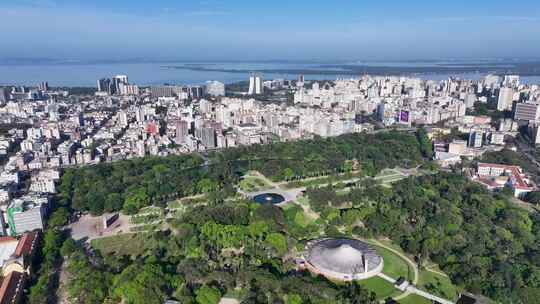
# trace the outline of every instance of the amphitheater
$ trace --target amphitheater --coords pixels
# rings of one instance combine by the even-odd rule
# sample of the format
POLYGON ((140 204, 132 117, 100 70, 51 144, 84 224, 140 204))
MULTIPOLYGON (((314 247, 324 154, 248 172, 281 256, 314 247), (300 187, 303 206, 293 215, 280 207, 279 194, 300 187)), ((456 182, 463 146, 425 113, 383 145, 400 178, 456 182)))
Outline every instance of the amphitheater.
POLYGON ((383 268, 383 258, 372 248, 368 244, 358 240, 326 238, 309 242, 306 246, 306 250, 303 257, 304 267, 313 273, 319 274, 333 280, 348 281, 368 279, 381 273, 383 268))

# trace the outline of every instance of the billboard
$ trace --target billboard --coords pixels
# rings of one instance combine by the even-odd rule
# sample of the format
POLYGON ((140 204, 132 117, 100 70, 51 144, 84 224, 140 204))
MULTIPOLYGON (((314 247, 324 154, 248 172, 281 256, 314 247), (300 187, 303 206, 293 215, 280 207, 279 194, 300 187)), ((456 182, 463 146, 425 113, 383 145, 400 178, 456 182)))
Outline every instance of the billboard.
POLYGON ((401 110, 399 116, 399 122, 402 123, 410 123, 410 112, 406 110, 401 110))

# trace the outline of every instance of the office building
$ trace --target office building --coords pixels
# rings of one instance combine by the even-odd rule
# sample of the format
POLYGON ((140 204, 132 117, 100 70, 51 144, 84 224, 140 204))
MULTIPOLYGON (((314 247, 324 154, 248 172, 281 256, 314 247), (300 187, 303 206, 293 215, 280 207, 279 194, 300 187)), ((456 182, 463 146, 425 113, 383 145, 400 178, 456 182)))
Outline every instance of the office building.
POLYGON ((206 93, 211 96, 225 96, 225 87, 224 83, 217 81, 207 81, 206 84, 206 93))
POLYGON ((263 86, 263 81, 261 76, 256 74, 252 74, 250 77, 248 95, 258 95, 262 94, 264 89, 263 86))
POLYGON ((153 98, 168 97, 173 97, 177 94, 175 94, 175 90, 173 86, 160 86, 158 87, 152 87, 151 90, 151 95, 153 98))
POLYGON ((539 118, 539 105, 535 103, 518 103, 515 110, 514 117, 515 120, 519 120, 533 122, 538 120, 539 118))

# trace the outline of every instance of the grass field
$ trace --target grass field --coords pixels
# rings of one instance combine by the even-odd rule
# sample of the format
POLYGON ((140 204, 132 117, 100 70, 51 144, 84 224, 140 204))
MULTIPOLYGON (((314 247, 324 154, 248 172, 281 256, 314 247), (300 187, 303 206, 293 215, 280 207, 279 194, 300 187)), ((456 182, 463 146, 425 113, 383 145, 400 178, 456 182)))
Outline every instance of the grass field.
POLYGON ((410 281, 414 280, 413 279, 414 271, 410 265, 403 259, 391 251, 387 249, 374 245, 372 245, 382 257, 384 262, 383 273, 397 280, 399 277, 403 277, 410 281))
POLYGON ((207 199, 204 195, 202 195, 195 198, 191 197, 192 198, 181 198, 167 203, 167 207, 170 209, 176 209, 183 208, 187 206, 197 205, 198 204, 204 203, 208 200, 207 199))
POLYGON ((457 299, 457 291, 455 286, 453 285, 448 277, 425 270, 421 270, 419 274, 419 279, 418 286, 422 289, 431 293, 442 297, 448 299, 452 300, 457 299))
POLYGON ((143 253, 144 249, 144 242, 145 234, 124 234, 120 235, 96 239, 91 241, 91 245, 94 249, 98 250, 103 253, 112 253, 120 255, 127 255, 136 256, 143 253))
POLYGON ((243 179, 239 184, 240 189, 246 192, 252 192, 259 191, 271 188, 272 187, 263 180, 257 177, 247 176, 243 178, 243 179))
POLYGON ((418 295, 412 294, 399 301, 400 304, 430 304, 433 303, 429 300, 418 295))
POLYGON ((345 174, 335 175, 324 176, 313 178, 307 178, 303 180, 292 181, 288 183, 282 185, 282 187, 286 189, 290 189, 304 187, 314 187, 330 183, 337 183, 341 181, 344 181, 356 178, 359 178, 363 176, 361 173, 343 173, 345 174))
POLYGON ((371 291, 375 293, 378 299, 382 300, 400 294, 400 291, 395 288, 392 284, 381 278, 377 277, 373 277, 366 280, 363 280, 359 282, 362 286, 371 291))

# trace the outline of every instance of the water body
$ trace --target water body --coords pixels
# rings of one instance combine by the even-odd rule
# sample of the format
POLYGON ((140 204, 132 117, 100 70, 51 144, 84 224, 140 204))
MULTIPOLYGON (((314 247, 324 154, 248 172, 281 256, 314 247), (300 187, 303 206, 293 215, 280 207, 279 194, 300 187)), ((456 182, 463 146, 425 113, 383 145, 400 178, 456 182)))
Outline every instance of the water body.
MULTIPOLYGON (((43 81, 48 81, 51 86, 95 86, 97 79, 122 74, 128 75, 130 82, 143 86, 167 84, 203 84, 208 80, 216 80, 226 83, 230 83, 247 80, 250 72, 262 72, 265 79, 274 79, 278 78, 295 79, 301 72, 309 80, 333 80, 337 78, 349 78, 361 75, 364 66, 366 71, 381 71, 381 75, 404 75, 433 80, 443 80, 452 77, 476 80, 486 75, 488 70, 501 71, 509 69, 511 64, 501 63, 433 62, 367 62, 328 63, 260 62, 143 62, 57 62, 53 63, 43 62, 0 62, 0 85, 25 85, 34 86, 43 81), (431 72, 427 73, 407 72, 408 71, 426 70, 431 72)), ((540 70, 537 75, 527 76, 522 77, 522 83, 540 83, 540 70)))
POLYGON ((281 195, 276 193, 263 193, 265 194, 260 194, 255 196, 253 199, 256 202, 260 204, 278 204, 284 202, 285 200, 284 196, 281 195))

